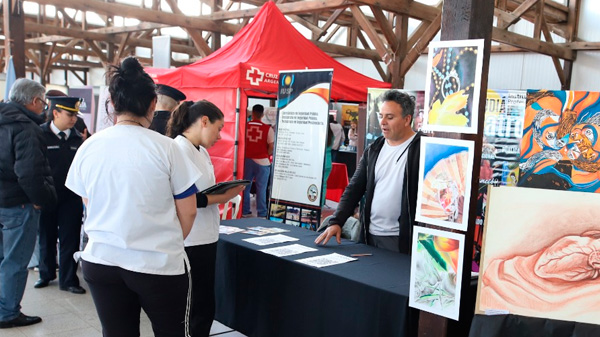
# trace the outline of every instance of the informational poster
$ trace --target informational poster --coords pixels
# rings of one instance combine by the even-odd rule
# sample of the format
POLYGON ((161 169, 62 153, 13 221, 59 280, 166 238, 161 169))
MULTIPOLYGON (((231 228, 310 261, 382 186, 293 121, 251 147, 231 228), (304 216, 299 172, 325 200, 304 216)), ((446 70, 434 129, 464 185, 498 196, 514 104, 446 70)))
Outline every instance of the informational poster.
POLYGON ((95 127, 95 123, 94 123, 96 111, 95 106, 94 96, 92 87, 84 87, 82 88, 69 88, 68 92, 69 96, 82 98, 79 108, 81 118, 83 119, 86 125, 89 129, 88 132, 93 134, 95 127))
POLYGON ((429 46, 426 83, 424 129, 430 131, 440 131, 477 134, 478 110, 481 78, 483 63, 483 48, 484 40, 463 40, 431 42, 429 46))
POLYGON ((455 233, 417 226, 415 226, 413 233, 410 280, 409 306, 455 320, 459 319, 461 291, 462 270, 464 254, 464 235, 455 233))
POLYGON ((421 141, 419 177, 416 213, 415 217, 417 221, 464 231, 467 231, 471 184, 474 150, 474 141, 427 137, 423 137, 421 141))
POLYGON ((281 71, 279 78, 277 128, 274 153, 269 215, 270 219, 288 224, 316 229, 319 223, 323 190, 323 176, 327 135, 330 93, 333 70, 320 70, 281 71))
POLYGON ((413 130, 418 131, 422 129, 423 123, 425 92, 423 91, 411 91, 395 89, 368 88, 367 107, 367 117, 365 137, 365 148, 382 135, 382 132, 380 126, 381 117, 380 112, 383 101, 383 93, 389 90, 397 90, 408 94, 415 103, 415 108, 413 118, 413 130))
POLYGON ((600 92, 528 90, 523 135, 521 147, 520 170, 520 178, 517 186, 598 193, 600 191, 600 143, 599 139, 600 131, 600 92))
POLYGON ((600 194, 579 192, 502 186, 490 188, 488 211, 484 228, 485 232, 476 306, 476 313, 502 312, 518 315, 595 324, 600 324, 600 302, 598 296, 600 289, 598 274, 600 263, 600 226, 598 220, 600 216, 600 194))
POLYGON ((477 272, 482 243, 484 217, 487 203, 487 185, 500 186, 516 186, 519 175, 519 161, 521 148, 520 144, 522 135, 526 98, 526 91, 516 90, 491 90, 487 90, 482 156, 479 183, 474 251, 474 260, 473 271, 477 272))
POLYGON ((345 128, 350 128, 352 121, 357 122, 358 120, 358 114, 359 106, 356 104, 343 104, 342 106, 341 104, 342 119, 340 124, 345 128))

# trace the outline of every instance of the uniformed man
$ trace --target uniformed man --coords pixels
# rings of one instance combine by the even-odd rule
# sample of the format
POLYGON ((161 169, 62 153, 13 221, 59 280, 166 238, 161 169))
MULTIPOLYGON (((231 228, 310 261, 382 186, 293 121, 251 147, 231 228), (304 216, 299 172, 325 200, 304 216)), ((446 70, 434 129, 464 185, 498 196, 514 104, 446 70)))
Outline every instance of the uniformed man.
POLYGON ((154 130, 164 135, 166 134, 166 126, 172 112, 179 106, 180 102, 186 99, 186 95, 174 88, 160 83, 157 87, 157 101, 155 115, 149 129, 154 130))
POLYGON ((40 258, 39 270, 41 278, 35 283, 34 288, 42 288, 48 286, 49 282, 56 279, 56 242, 59 241, 59 289, 77 294, 85 294, 85 289, 81 287, 76 273, 77 269, 77 263, 72 256, 79 248, 83 210, 82 199, 64 186, 68 171, 77 150, 83 141, 81 133, 75 128, 81 99, 77 97, 55 96, 49 98, 50 103, 48 111, 48 117, 49 121, 41 125, 44 134, 47 147, 47 157, 50 164, 58 198, 57 208, 42 211, 39 230, 40 258))

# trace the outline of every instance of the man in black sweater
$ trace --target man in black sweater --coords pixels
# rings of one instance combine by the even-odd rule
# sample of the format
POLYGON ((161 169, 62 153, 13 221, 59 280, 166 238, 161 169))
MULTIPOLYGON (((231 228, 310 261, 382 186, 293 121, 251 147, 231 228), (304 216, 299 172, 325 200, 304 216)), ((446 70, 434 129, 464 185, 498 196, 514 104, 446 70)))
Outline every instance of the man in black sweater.
POLYGON ((83 207, 81 198, 68 189, 64 185, 69 168, 77 151, 83 141, 82 134, 74 127, 77 121, 81 99, 79 97, 55 96, 49 98, 48 122, 41 125, 47 147, 47 154, 58 197, 58 202, 56 208, 43 210, 41 215, 39 232, 40 256, 40 279, 35 283, 34 288, 42 288, 48 286, 49 282, 56 278, 56 243, 59 239, 59 289, 77 294, 85 294, 85 289, 81 287, 76 273, 77 269, 77 264, 72 255, 79 250, 80 235, 82 222, 83 207))
POLYGON ((363 154, 357 169, 345 191, 333 216, 329 221, 328 228, 314 241, 318 244, 326 244, 334 235, 341 244, 341 227, 352 214, 362 198, 366 197, 361 214, 362 231, 359 240, 370 245, 393 251, 409 254, 415 215, 418 180, 421 132, 416 133, 410 128, 414 111, 414 103, 408 95, 396 90, 390 90, 383 94, 383 104, 381 108, 380 124, 383 134, 368 147, 363 154))
POLYGON ((27 266, 34 248, 41 210, 53 207, 56 202, 56 193, 47 159, 42 130, 38 127, 43 120, 42 114, 45 108, 45 88, 40 84, 32 80, 21 78, 14 83, 10 91, 8 103, 0 103, 0 328, 7 328, 30 325, 41 321, 40 317, 24 315, 20 310, 20 305, 24 292, 27 276, 27 266))

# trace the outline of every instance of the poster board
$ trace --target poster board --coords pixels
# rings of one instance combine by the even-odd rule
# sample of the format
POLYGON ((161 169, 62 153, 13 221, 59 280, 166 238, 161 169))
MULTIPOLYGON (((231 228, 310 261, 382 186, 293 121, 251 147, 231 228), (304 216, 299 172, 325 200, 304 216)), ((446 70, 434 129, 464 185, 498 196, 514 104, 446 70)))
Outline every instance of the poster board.
POLYGON ((325 153, 327 136, 330 92, 333 71, 329 69, 317 70, 280 71, 279 79, 277 125, 273 159, 273 164, 269 214, 271 220, 315 229, 319 226, 322 195, 326 192, 322 189, 325 158, 325 153))

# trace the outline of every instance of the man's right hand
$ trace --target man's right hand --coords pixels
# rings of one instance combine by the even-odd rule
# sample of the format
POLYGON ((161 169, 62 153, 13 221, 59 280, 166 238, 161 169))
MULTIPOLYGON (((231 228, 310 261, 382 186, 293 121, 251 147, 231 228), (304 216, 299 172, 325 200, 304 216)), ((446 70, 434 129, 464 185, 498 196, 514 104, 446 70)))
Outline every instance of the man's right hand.
POLYGON ((336 224, 337 225, 332 225, 327 228, 323 233, 319 235, 315 241, 316 244, 323 244, 323 245, 327 244, 331 237, 335 236, 338 244, 341 244, 341 235, 342 231, 340 226, 336 224))

